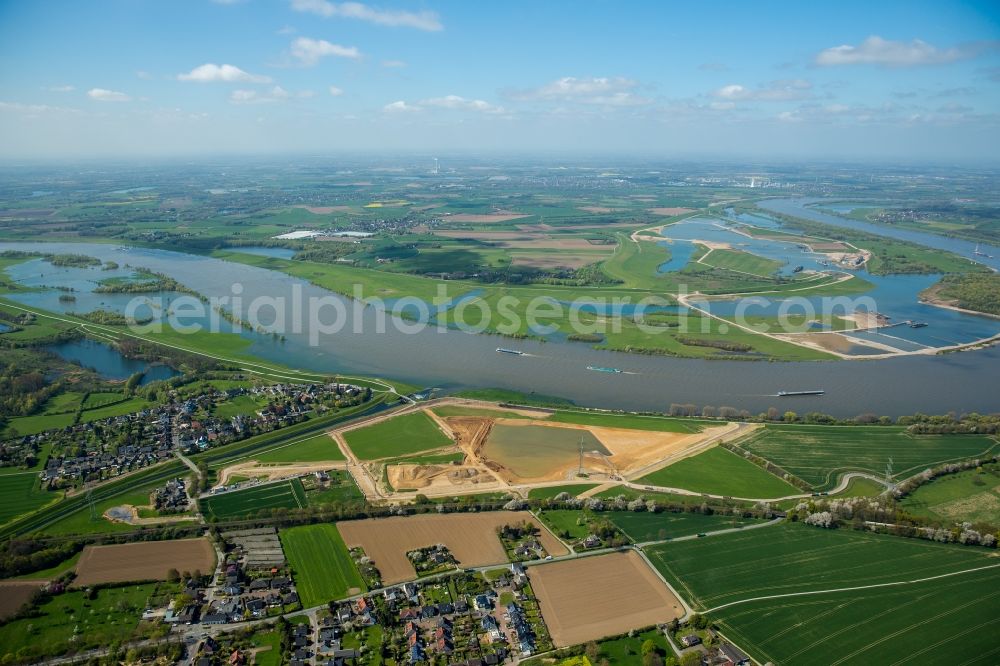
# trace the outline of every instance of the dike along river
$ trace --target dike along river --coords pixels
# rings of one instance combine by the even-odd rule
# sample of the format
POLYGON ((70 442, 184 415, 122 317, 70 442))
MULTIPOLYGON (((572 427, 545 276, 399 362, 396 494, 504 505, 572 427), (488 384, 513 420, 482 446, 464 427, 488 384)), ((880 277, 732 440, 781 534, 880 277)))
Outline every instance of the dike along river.
MULTIPOLYGON (((432 328, 416 334, 404 334, 390 324, 384 333, 375 333, 375 308, 360 309, 362 334, 351 321, 339 334, 324 337, 317 348, 308 345, 308 329, 301 334, 287 333, 284 341, 246 331, 241 335, 253 341, 250 351, 260 357, 303 370, 385 376, 424 386, 451 387, 497 387, 564 397, 591 407, 665 411, 672 402, 734 407, 758 412, 772 406, 799 412, 820 411, 846 417, 866 413, 895 416, 917 412, 1000 411, 1000 348, 938 356, 912 356, 874 361, 794 362, 714 361, 646 356, 594 350, 581 343, 514 341, 499 337, 432 328), (777 391, 825 389, 825 396, 778 398, 777 391), (527 353, 523 356, 496 353, 497 346, 512 346, 527 353), (623 373, 589 372, 587 366, 621 368, 623 373)), ((207 257, 166 251, 79 243, 0 243, 0 251, 9 249, 82 254, 161 272, 207 297, 231 296, 231 284, 242 283, 244 303, 256 296, 291 297, 295 284, 304 298, 332 296, 330 292, 277 272, 207 257)), ((11 296, 29 305, 51 297, 43 291, 11 296)), ((355 312, 351 303, 343 300, 349 317, 355 312)), ((39 284, 51 282, 36 275, 39 284)))

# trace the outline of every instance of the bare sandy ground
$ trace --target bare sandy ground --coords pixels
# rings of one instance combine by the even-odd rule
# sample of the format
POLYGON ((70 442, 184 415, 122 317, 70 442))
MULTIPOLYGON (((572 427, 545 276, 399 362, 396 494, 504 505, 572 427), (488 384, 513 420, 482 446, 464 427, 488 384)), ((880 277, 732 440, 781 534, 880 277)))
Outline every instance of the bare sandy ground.
POLYGON ((214 570, 216 554, 211 542, 205 538, 164 541, 152 541, 102 546, 86 546, 77 564, 77 576, 73 586, 80 587, 102 583, 125 582, 152 580, 165 580, 170 569, 175 569, 179 572, 199 570, 204 573, 214 570))
MULTIPOLYGON (((706 440, 725 434, 734 429, 734 423, 707 428, 697 433, 676 433, 562 423, 550 423, 512 419, 496 419, 495 423, 513 427, 538 426, 588 431, 601 442, 611 455, 584 453, 584 468, 593 474, 628 476, 640 470, 681 457, 686 452, 697 447, 706 440)), ((523 484, 538 483, 573 478, 578 471, 579 463, 577 456, 567 456, 566 461, 555 465, 546 473, 538 476, 523 477, 496 461, 490 460, 487 448, 482 446, 477 452, 490 467, 509 483, 523 484)))
POLYGON ((257 477, 267 480, 272 480, 315 472, 346 468, 346 462, 342 460, 336 461, 322 461, 297 464, 270 464, 262 465, 255 460, 251 460, 224 468, 219 474, 219 485, 228 485, 230 477, 237 476, 257 477))
POLYGON ((462 568, 501 564, 508 561, 497 533, 497 529, 507 524, 530 521, 540 528, 539 540, 548 553, 557 556, 569 552, 558 540, 528 512, 510 512, 502 511, 476 514, 432 514, 338 522, 337 527, 349 548, 361 547, 379 570, 383 583, 389 585, 416 578, 416 573, 406 555, 408 551, 443 543, 455 557, 462 568))
POLYGON ((528 575, 546 624, 554 643, 558 647, 582 643, 679 618, 684 613, 682 605, 637 553, 631 551, 528 567, 528 575))
POLYGON ((386 470, 389 482, 393 488, 402 490, 451 489, 457 493, 476 492, 485 492, 505 489, 485 467, 470 465, 431 464, 396 464, 387 466, 386 470))

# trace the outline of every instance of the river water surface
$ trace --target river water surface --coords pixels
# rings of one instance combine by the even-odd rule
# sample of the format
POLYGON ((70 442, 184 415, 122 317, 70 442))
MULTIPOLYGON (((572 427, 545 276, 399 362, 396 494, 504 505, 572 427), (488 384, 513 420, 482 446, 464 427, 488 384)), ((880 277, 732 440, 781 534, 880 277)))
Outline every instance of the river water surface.
MULTIPOLYGON (((0 243, 0 249, 79 253, 161 272, 207 297, 231 296, 233 283, 241 283, 246 302, 258 295, 293 299, 293 290, 301 290, 302 298, 329 296, 343 304, 350 320, 340 333, 322 338, 318 346, 310 346, 308 331, 286 334, 285 341, 247 331, 239 334, 252 341, 251 351, 262 358, 303 370, 380 375, 425 386, 505 388, 564 397, 589 406, 638 410, 665 410, 672 403, 738 407, 757 412, 772 406, 803 412, 817 410, 845 417, 869 412, 896 416, 920 411, 938 413, 950 411, 1000 411, 1000 349, 935 356, 913 356, 875 361, 796 362, 713 361, 635 355, 595 350, 583 343, 522 341, 434 328, 410 335, 389 324, 384 333, 375 333, 376 310, 371 307, 355 310, 351 303, 327 291, 278 272, 212 258, 161 250, 117 247, 105 244, 49 243, 0 243), (776 398, 778 390, 826 389, 822 397, 776 398), (497 346, 515 347, 528 353, 523 356, 496 353, 497 346), (609 373, 589 371, 588 366, 621 368, 625 373, 609 373)), ((30 304, 35 294, 21 294, 17 297, 30 304)))

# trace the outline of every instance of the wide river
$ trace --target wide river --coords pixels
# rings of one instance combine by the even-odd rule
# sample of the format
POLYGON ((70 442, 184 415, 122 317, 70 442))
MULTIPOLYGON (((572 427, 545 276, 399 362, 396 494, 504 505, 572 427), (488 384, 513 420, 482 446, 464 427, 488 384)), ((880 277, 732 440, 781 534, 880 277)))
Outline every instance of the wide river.
MULTIPOLYGON (((246 331, 241 335, 254 341, 250 351, 260 357, 303 370, 379 375, 430 387, 497 387, 564 397, 589 406, 638 410, 666 410, 671 403, 738 407, 757 412, 772 406, 801 412, 821 411, 844 417, 868 412, 894 416, 919 412, 1000 411, 1000 349, 932 356, 912 356, 874 361, 796 362, 712 361, 636 355, 595 350, 583 343, 520 341, 434 328, 414 334, 403 333, 390 324, 383 333, 375 333, 375 308, 360 309, 361 331, 356 333, 352 304, 327 291, 278 272, 212 258, 168 251, 78 243, 0 243, 0 249, 80 253, 125 265, 140 266, 165 274, 209 297, 231 296, 233 283, 241 283, 245 302, 258 295, 292 299, 293 289, 301 289, 302 298, 331 297, 343 303, 350 319, 343 332, 322 338, 318 346, 310 346, 308 332, 287 333, 284 341, 246 331), (825 389, 823 397, 775 398, 779 390, 825 389), (515 346, 529 355, 519 356, 495 352, 497 346, 515 346), (619 367, 623 374, 589 371, 586 366, 619 367)), ((51 303, 51 293, 31 292, 15 297, 26 303, 51 303)), ((51 280, 38 278, 39 283, 52 284, 51 280)))

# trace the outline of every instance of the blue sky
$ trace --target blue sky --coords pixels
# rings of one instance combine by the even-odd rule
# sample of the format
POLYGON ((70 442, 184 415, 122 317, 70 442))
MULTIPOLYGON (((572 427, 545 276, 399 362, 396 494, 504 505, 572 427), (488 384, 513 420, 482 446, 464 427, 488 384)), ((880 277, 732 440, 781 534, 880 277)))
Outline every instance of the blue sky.
POLYGON ((673 158, 925 160, 949 162, 994 160, 1000 140, 1000 5, 994 2, 486 2, 389 0, 373 4, 327 0, 162 0, 0 1, 0 153, 13 158, 355 151, 605 153, 673 158))

